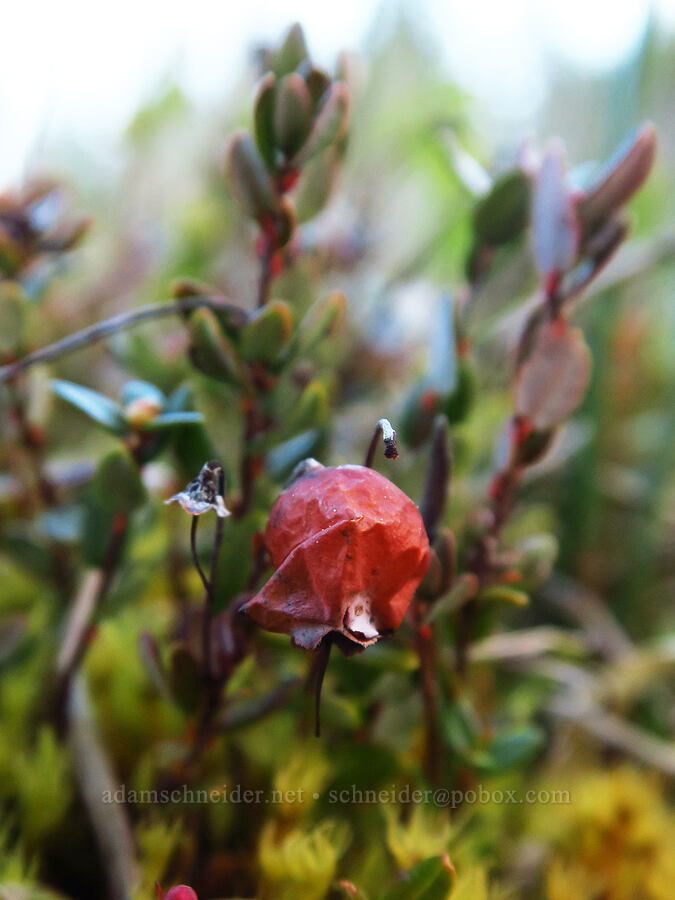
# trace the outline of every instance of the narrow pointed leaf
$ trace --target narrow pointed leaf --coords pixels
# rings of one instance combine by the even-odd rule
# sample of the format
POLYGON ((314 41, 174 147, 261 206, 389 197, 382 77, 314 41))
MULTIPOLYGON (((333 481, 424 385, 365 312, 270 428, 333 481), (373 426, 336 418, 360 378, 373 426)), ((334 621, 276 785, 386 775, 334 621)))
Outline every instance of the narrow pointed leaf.
POLYGON ((595 227, 628 201, 644 182, 652 168, 656 153, 657 139, 656 128, 650 121, 639 128, 636 134, 631 136, 608 162, 593 185, 577 204, 577 213, 586 233, 593 231, 595 227))
POLYGON ((254 104, 254 130, 257 147, 268 168, 273 171, 275 165, 275 147, 274 124, 275 92, 276 80, 273 72, 268 72, 259 83, 254 104))
POLYGON ((496 246, 506 243, 518 237, 523 231, 528 222, 529 214, 530 185, 527 176, 519 169, 502 176, 494 183, 489 191, 476 206, 474 212, 474 230, 481 244, 496 246))
POLYGON ((239 131, 231 138, 226 154, 226 175, 234 195, 246 213, 258 220, 262 215, 274 213, 278 207, 278 198, 263 158, 251 136, 246 131, 239 131))
POLYGON ((320 212, 328 202, 337 177, 338 169, 338 153, 336 147, 330 147, 316 156, 304 167, 294 195, 295 208, 298 222, 303 223, 312 218, 320 212))
POLYGON ((302 27, 299 23, 295 23, 289 30, 277 54, 275 69, 278 75, 283 75, 293 71, 305 60, 309 57, 309 53, 302 27))
POLYGON ((189 353, 193 365, 201 371, 210 376, 231 384, 239 384, 241 377, 241 367, 237 358, 236 351, 226 335, 221 328, 214 314, 209 309, 197 309, 191 316, 189 322, 189 330, 191 338, 191 345, 189 353))
POLYGON ((107 430, 115 434, 122 434, 128 429, 120 407, 108 397, 96 391, 74 383, 54 378, 51 383, 52 389, 56 394, 83 412, 107 430))
POLYGON ((151 431, 155 431, 182 425, 200 424, 204 422, 204 417, 202 413, 196 411, 164 412, 145 425, 144 430, 151 431))

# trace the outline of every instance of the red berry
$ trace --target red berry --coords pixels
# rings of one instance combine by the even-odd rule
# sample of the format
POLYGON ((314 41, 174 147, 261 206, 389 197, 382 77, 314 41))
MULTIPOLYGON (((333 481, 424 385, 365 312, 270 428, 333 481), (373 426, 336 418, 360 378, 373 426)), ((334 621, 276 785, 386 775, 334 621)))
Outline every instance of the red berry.
POLYGON ((198 900, 197 894, 195 892, 191 887, 184 885, 177 885, 169 890, 165 897, 165 900, 198 900))
POLYGON ((429 566, 429 544, 420 513, 414 503, 388 479, 368 467, 350 465, 337 467, 316 467, 281 493, 271 511, 264 538, 276 571, 259 592, 243 608, 261 626, 272 631, 290 634, 294 645, 313 650, 329 632, 342 637, 342 650, 360 650, 398 628, 416 588, 429 566))

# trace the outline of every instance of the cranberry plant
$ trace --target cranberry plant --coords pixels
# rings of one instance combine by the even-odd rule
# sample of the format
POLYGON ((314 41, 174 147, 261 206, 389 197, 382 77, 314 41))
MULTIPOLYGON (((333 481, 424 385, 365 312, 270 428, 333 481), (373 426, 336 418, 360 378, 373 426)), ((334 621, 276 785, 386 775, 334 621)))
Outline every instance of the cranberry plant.
MULTIPOLYGON (((523 873, 503 852, 510 835, 528 830, 492 804, 477 823, 470 802, 449 802, 442 792, 537 784, 566 722, 573 721, 587 740, 672 775, 675 767, 663 735, 629 719, 630 703, 616 704, 616 668, 630 660, 652 672, 672 664, 672 647, 642 657, 590 590, 551 577, 557 554, 554 495, 545 514, 526 499, 572 463, 583 430, 575 417, 593 379, 593 353, 575 314, 587 298, 595 303, 632 226, 626 206, 650 175, 656 152, 655 126, 643 123, 603 166, 569 168, 561 140, 528 145, 491 175, 469 153, 471 130, 445 91, 410 131, 425 149, 407 148, 415 165, 441 168, 463 203, 443 213, 444 226, 414 235, 396 193, 397 162, 374 154, 362 170, 348 165, 368 134, 368 90, 346 56, 333 75, 314 64, 299 25, 277 47, 258 52, 259 81, 240 127, 205 177, 200 222, 182 224, 180 251, 154 273, 132 271, 125 301, 98 319, 98 304, 50 320, 86 257, 88 223, 58 182, 39 182, 0 197, 1 509, 0 706, 1 897, 144 897, 176 881, 165 897, 478 898, 548 885, 544 861, 523 873), (413 306, 430 339, 407 341, 400 318, 413 306), (406 296, 406 284, 425 277, 421 298, 406 296), (541 596, 557 596, 558 612, 542 611, 541 596), (388 798, 370 806, 363 793, 386 790, 388 798), (318 738, 318 699, 323 686, 322 727, 318 738)), ((131 134, 144 141, 142 117, 131 134)))

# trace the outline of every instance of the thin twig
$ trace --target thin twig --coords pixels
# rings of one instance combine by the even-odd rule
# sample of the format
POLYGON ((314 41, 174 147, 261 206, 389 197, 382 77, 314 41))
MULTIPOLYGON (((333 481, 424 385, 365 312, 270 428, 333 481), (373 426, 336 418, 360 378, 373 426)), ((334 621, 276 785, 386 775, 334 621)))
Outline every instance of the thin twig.
POLYGON ((264 307, 268 302, 272 278, 272 260, 274 253, 274 249, 271 241, 265 237, 264 240, 264 247, 260 257, 260 275, 258 284, 257 307, 260 308, 264 307))
POLYGON ((425 771, 430 783, 435 786, 440 783, 443 754, 439 720, 439 691, 436 641, 432 627, 422 622, 423 610, 421 604, 416 600, 414 615, 416 620, 415 645, 418 658, 425 727, 425 771))
POLYGON ((604 602, 588 588, 569 578, 556 574, 541 589, 541 597, 567 616, 580 624, 586 633, 588 641, 608 659, 619 659, 632 651, 635 646, 604 602))
POLYGON ((93 571, 86 577, 74 602, 67 624, 57 662, 54 710, 58 724, 63 727, 69 693, 73 679, 79 668, 94 635, 93 620, 107 595, 118 565, 128 526, 128 517, 123 514, 118 514, 113 521, 112 531, 105 560, 101 568, 93 571))
POLYGON ((244 310, 220 297, 214 296, 199 295, 179 298, 168 301, 149 304, 124 312, 80 330, 5 366, 0 367, 0 383, 5 382, 34 365, 49 361, 91 344, 146 321, 185 313, 204 306, 215 311, 226 312, 233 317, 233 321, 240 320, 242 324, 246 321, 247 315, 244 310))
POLYGON ((67 717, 70 748, 73 756, 73 768, 83 802, 88 814, 99 847, 101 860, 107 877, 110 896, 114 900, 131 900, 138 881, 139 868, 135 853, 131 825, 124 805, 113 800, 119 785, 115 780, 112 768, 94 726, 84 685, 81 679, 76 679, 70 692, 67 717))
POLYGON ((578 707, 573 696, 558 697, 551 705, 551 710, 555 715, 573 722, 588 734, 604 743, 640 760, 649 766, 665 773, 671 777, 675 776, 675 749, 672 744, 659 739, 615 715, 592 707, 588 709, 578 707))
POLYGON ((216 520, 208 583, 205 601, 203 631, 203 647, 205 671, 210 680, 214 678, 212 662, 212 625, 215 606, 215 588, 218 560, 224 532, 224 519, 218 515, 216 520))
POLYGON ((190 539, 191 550, 193 562, 198 573, 201 579, 206 592, 209 593, 211 589, 209 582, 204 572, 200 562, 196 542, 199 517, 198 515, 193 515, 191 524, 190 539))
POLYGON ((320 738, 321 728, 320 718, 321 696, 323 683, 325 674, 328 664, 333 642, 333 636, 330 634, 323 638, 316 651, 316 655, 313 662, 311 677, 313 681, 315 705, 315 736, 320 738))

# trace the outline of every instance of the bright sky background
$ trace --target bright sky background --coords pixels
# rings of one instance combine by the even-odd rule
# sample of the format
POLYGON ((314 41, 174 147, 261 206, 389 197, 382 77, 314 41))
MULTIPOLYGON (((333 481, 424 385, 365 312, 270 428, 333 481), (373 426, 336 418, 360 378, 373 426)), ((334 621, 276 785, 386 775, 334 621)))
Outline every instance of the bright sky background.
POLYGON ((328 65, 341 48, 359 49, 393 9, 402 8, 419 19, 442 50, 449 70, 497 116, 525 121, 536 112, 548 60, 555 55, 578 67, 605 70, 628 56, 639 44, 651 13, 670 30, 675 29, 675 0, 508 0, 398 0, 341 0, 334 4, 312 0, 125 0, 102 4, 82 0, 4 0, 2 12, 3 37, 0 58, 0 187, 20 178, 32 151, 57 138, 83 144, 113 141, 138 106, 168 73, 175 75, 193 100, 206 103, 223 96, 226 81, 240 71, 252 42, 275 39, 296 19, 304 24, 313 53, 318 61, 328 65))

